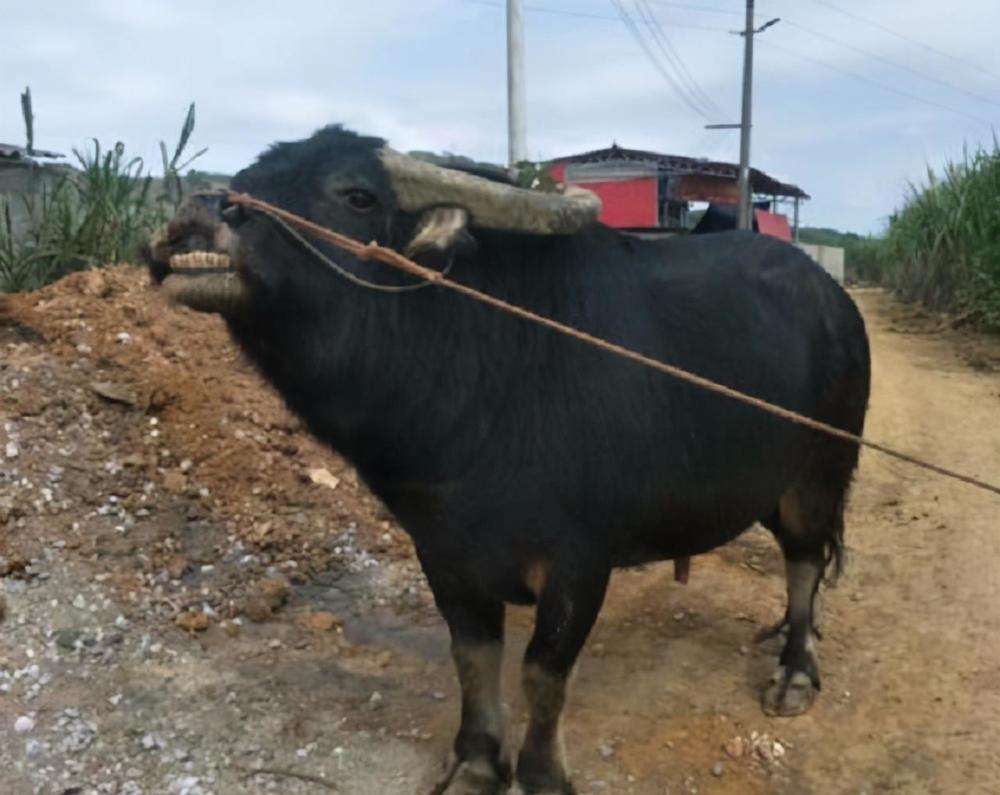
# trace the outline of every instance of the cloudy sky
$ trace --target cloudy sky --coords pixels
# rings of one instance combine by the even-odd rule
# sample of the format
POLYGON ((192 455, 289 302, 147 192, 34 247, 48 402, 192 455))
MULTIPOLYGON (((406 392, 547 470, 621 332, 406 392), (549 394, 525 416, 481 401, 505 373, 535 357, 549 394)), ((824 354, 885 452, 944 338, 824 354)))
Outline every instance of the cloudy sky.
MULTIPOLYGON (((396 148, 446 150, 497 162, 506 158, 505 26, 501 0, 240 0, 81 0, 53 2, 6 4, 0 29, 0 142, 24 143, 18 96, 26 84, 33 88, 37 146, 66 152, 95 136, 106 144, 122 139, 129 151, 158 164, 158 140, 173 144, 188 102, 197 103, 196 147, 210 147, 198 167, 232 173, 272 141, 300 138, 333 120, 389 139, 396 148)), ((805 206, 803 222, 868 232, 880 229, 912 180, 971 145, 992 141, 992 125, 1000 121, 1000 4, 993 0, 882 0, 757 0, 758 19, 784 18, 758 39, 753 165, 802 186, 814 199, 805 206)), ((699 90, 719 109, 703 110, 704 102, 680 99, 619 18, 611 0, 527 0, 528 139, 531 156, 540 159, 618 144, 678 154, 737 159, 737 133, 704 131, 705 122, 738 121, 742 39, 727 32, 742 25, 743 0, 649 0, 648 6, 699 90)), ((621 0, 632 12, 654 53, 660 53, 630 0, 621 0)))

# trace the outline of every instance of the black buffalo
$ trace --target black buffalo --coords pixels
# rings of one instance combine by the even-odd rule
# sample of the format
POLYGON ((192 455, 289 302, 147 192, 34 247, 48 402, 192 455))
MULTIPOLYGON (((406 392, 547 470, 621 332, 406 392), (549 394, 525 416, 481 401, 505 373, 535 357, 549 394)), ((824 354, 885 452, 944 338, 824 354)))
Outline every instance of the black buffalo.
MULTIPOLYGON (((844 499, 859 456, 857 448, 638 366, 436 287, 393 292, 362 287, 326 267, 318 253, 365 280, 392 288, 413 280, 314 241, 315 250, 270 217, 213 196, 192 197, 151 250, 153 276, 176 301, 224 315, 234 338, 315 435, 346 456, 411 536, 437 604, 449 627, 463 699, 451 768, 435 792, 497 792, 511 783, 528 793, 571 792, 561 753, 560 724, 568 677, 599 611, 612 568, 697 555, 726 543, 759 520, 774 533, 786 557, 788 582, 787 641, 762 702, 769 713, 796 714, 809 707, 820 684, 814 647, 813 601, 821 576, 842 551, 844 499), (524 659, 522 679, 531 718, 514 769, 505 753, 499 677, 506 603, 537 605, 536 626, 524 659), (181 270, 174 254, 193 249, 226 250, 229 270, 181 270)), ((302 141, 275 145, 235 178, 232 186, 345 234, 396 248, 470 286, 854 433, 862 431, 869 391, 869 351, 863 320, 848 295, 805 255, 778 240, 737 232, 650 242, 624 235, 593 221, 597 206, 588 195, 543 195, 398 155, 378 140, 331 126, 302 141)))

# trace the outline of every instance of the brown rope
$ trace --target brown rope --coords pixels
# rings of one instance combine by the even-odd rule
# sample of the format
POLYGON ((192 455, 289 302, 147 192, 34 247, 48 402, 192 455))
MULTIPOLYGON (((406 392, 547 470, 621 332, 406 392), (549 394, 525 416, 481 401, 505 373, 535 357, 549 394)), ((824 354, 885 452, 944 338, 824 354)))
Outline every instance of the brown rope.
POLYGON ((796 424, 875 450, 885 455, 995 494, 1000 495, 1000 487, 981 480, 926 461, 736 390, 685 370, 642 354, 449 279, 442 273, 420 265, 393 250, 374 243, 364 244, 245 194, 228 193, 228 201, 271 215, 339 247, 364 260, 377 260, 430 283, 436 284, 491 306, 501 311, 524 319, 648 367, 711 392, 733 399, 796 424))

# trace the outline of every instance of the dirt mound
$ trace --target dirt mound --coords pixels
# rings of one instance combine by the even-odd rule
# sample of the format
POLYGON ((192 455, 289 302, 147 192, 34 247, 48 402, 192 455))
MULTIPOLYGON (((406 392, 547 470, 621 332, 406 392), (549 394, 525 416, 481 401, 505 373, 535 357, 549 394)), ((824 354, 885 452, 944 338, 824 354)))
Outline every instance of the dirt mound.
MULTIPOLYGON (((104 545, 116 555, 143 553, 149 560, 148 571, 165 570, 176 580, 192 569, 218 564, 232 549, 254 558, 260 570, 275 569, 300 582, 376 551, 388 558, 410 556, 408 540, 343 459, 314 441, 236 349, 221 319, 165 305, 140 267, 123 266, 77 273, 34 293, 8 296, 0 308, 0 343, 5 344, 5 373, 24 372, 5 389, 4 412, 30 421, 30 437, 19 444, 32 453, 19 459, 29 469, 52 459, 40 449, 71 427, 94 424, 100 432, 77 440, 77 453, 65 457, 69 474, 61 479, 64 503, 96 502, 103 491, 126 517, 139 510, 181 517, 184 521, 167 522, 159 538, 140 538, 124 533, 103 540, 79 538, 68 543, 104 545), (216 533, 200 533, 199 550, 184 542, 182 524, 196 521, 214 526, 216 533), (109 442, 107 449, 92 449, 103 440, 109 442)), ((242 571, 215 600, 232 616, 240 611, 239 592, 247 578, 242 571)), ((19 539, 29 556, 32 538, 19 539)))

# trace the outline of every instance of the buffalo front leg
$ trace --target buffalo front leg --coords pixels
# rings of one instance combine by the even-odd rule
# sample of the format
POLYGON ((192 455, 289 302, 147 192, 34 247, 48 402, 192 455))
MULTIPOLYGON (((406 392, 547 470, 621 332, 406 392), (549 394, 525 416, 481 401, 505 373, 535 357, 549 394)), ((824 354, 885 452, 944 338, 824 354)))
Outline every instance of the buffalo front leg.
POLYGON ((566 770, 561 732, 561 719, 566 700, 569 679, 578 655, 594 623, 604 598, 610 571, 606 566, 581 566, 570 572, 548 575, 538 603, 535 629, 525 655, 522 676, 522 683, 529 713, 529 722, 518 760, 514 793, 528 795, 568 795, 574 792, 566 770))
POLYGON ((494 795, 505 791, 511 776, 511 768, 505 745, 505 728, 500 693, 500 679, 503 645, 504 608, 502 603, 467 598, 460 603, 437 602, 448 624, 452 637, 451 649, 461 688, 461 722, 444 775, 432 791, 432 795, 494 795))

